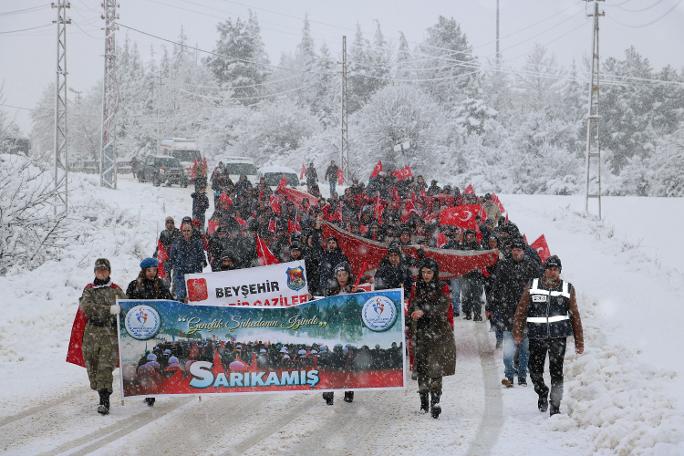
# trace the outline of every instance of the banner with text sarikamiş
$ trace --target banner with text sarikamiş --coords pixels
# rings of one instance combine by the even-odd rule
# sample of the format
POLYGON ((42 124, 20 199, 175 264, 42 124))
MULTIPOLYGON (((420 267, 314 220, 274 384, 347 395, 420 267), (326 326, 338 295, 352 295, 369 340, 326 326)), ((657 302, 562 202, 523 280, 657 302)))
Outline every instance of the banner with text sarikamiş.
POLYGON ((188 303, 195 305, 222 306, 236 306, 277 307, 298 305, 308 301, 308 286, 304 260, 258 267, 216 272, 189 274, 185 275, 188 303))
POLYGON ((331 296, 297 306, 273 308, 209 306, 187 305, 176 301, 156 300, 119 300, 122 311, 119 316, 119 350, 123 397, 192 394, 223 394, 296 391, 378 389, 404 388, 405 375, 403 290, 396 289, 331 296))

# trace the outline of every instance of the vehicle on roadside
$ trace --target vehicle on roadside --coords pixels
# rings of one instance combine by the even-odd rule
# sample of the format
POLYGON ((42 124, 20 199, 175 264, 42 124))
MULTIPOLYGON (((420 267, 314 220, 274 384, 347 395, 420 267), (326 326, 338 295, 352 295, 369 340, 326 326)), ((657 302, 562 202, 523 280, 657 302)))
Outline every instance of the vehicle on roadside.
POLYGON ((288 186, 293 187, 300 185, 299 179, 296 171, 288 167, 275 165, 267 165, 259 169, 258 176, 259 180, 262 176, 265 180, 266 185, 273 187, 277 187, 279 184, 282 178, 285 178, 288 186))
POLYGON ((187 187, 189 182, 183 167, 178 159, 174 157, 165 155, 150 155, 145 158, 144 165, 142 171, 142 182, 152 182, 154 186, 178 184, 183 187, 187 187))
POLYGON ((236 183, 241 175, 245 175, 250 182, 255 186, 258 182, 258 171, 253 159, 247 157, 231 156, 219 157, 219 160, 223 162, 226 170, 232 182, 236 183))
POLYGON ((202 161, 203 157, 195 140, 184 138, 163 139, 160 143, 159 149, 161 154, 170 156, 179 160, 183 168, 188 181, 192 183, 194 179, 193 170, 197 163, 202 161))

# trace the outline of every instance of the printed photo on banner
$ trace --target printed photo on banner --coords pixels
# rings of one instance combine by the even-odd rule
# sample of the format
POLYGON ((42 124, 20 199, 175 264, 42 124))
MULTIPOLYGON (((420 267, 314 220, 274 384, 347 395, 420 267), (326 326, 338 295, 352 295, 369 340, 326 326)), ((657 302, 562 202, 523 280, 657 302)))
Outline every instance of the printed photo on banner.
POLYGON ((158 300, 119 300, 122 310, 119 320, 119 352, 123 397, 189 394, 228 394, 291 391, 317 391, 403 388, 405 376, 403 289, 331 296, 297 306, 273 308, 187 305, 176 301, 158 300))
POLYGON ((186 285, 188 293, 188 303, 195 305, 222 306, 288 307, 308 302, 308 285, 306 281, 306 272, 304 260, 291 262, 251 268, 227 271, 190 274, 185 275, 186 285))

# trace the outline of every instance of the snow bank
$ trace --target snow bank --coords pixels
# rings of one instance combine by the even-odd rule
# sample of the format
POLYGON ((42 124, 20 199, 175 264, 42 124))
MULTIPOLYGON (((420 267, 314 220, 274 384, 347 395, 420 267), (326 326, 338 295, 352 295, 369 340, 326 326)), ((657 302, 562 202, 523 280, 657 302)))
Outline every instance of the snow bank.
MULTIPOLYGON (((65 370, 66 349, 72 323, 83 287, 93 279, 93 265, 96 258, 105 257, 111 260, 113 281, 124 287, 138 275, 140 259, 153 255, 157 235, 166 214, 166 207, 185 208, 190 211, 191 202, 188 191, 164 188, 150 192, 145 185, 120 180, 118 192, 99 187, 99 177, 73 173, 70 175, 69 214, 64 227, 71 237, 65 241, 67 247, 54 251, 45 263, 27 272, 23 266, 0 278, 2 294, 2 309, 4 320, 0 334, 0 370, 8 374, 3 376, 2 402, 8 406, 1 412, 8 415, 26 397, 37 399, 42 396, 50 396, 55 388, 61 389, 73 383, 82 385, 86 374, 81 368, 69 365, 65 370), (35 374, 48 371, 61 373, 55 376, 35 374)), ((186 214, 173 212, 169 214, 179 218, 186 214)))
POLYGON ((680 331, 684 322, 679 305, 684 287, 684 280, 678 269, 683 247, 681 243, 665 245, 656 228, 662 226, 664 214, 670 214, 675 225, 684 201, 680 199, 636 198, 604 198, 606 220, 602 222, 585 216, 581 211, 583 201, 581 197, 507 196, 503 200, 521 230, 532 240, 540 230, 546 234, 552 253, 558 253, 563 262, 563 277, 576 284, 585 332, 586 354, 577 357, 570 343, 566 363, 566 392, 563 406, 568 413, 552 418, 550 428, 557 431, 578 433, 579 438, 592 442, 594 454, 643 454, 666 455, 684 454, 684 408, 680 401, 684 368, 679 361, 684 334, 680 331))

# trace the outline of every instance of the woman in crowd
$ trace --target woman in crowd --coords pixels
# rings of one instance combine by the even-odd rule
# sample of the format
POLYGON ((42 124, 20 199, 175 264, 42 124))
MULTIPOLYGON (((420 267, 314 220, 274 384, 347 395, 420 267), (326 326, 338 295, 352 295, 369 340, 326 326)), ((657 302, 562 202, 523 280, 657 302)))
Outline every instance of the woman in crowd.
POLYGON ((416 367, 418 378, 420 401, 420 410, 423 414, 430 411, 433 418, 438 418, 441 412, 440 400, 442 392, 442 377, 455 374, 456 350, 453 332, 449 324, 447 316, 449 305, 449 299, 442 293, 439 283, 439 276, 438 265, 434 260, 427 258, 419 264, 419 274, 409 304, 408 312, 411 319, 415 321, 416 341, 416 367))
MULTIPOLYGON (((163 280, 158 277, 158 261, 154 258, 145 258, 140 263, 141 270, 137 278, 129 283, 126 293, 129 299, 174 299, 171 293, 163 280)), ((146 397, 145 401, 150 408, 155 402, 155 397, 146 397)), ((156 356, 154 361, 156 362, 156 356)))

